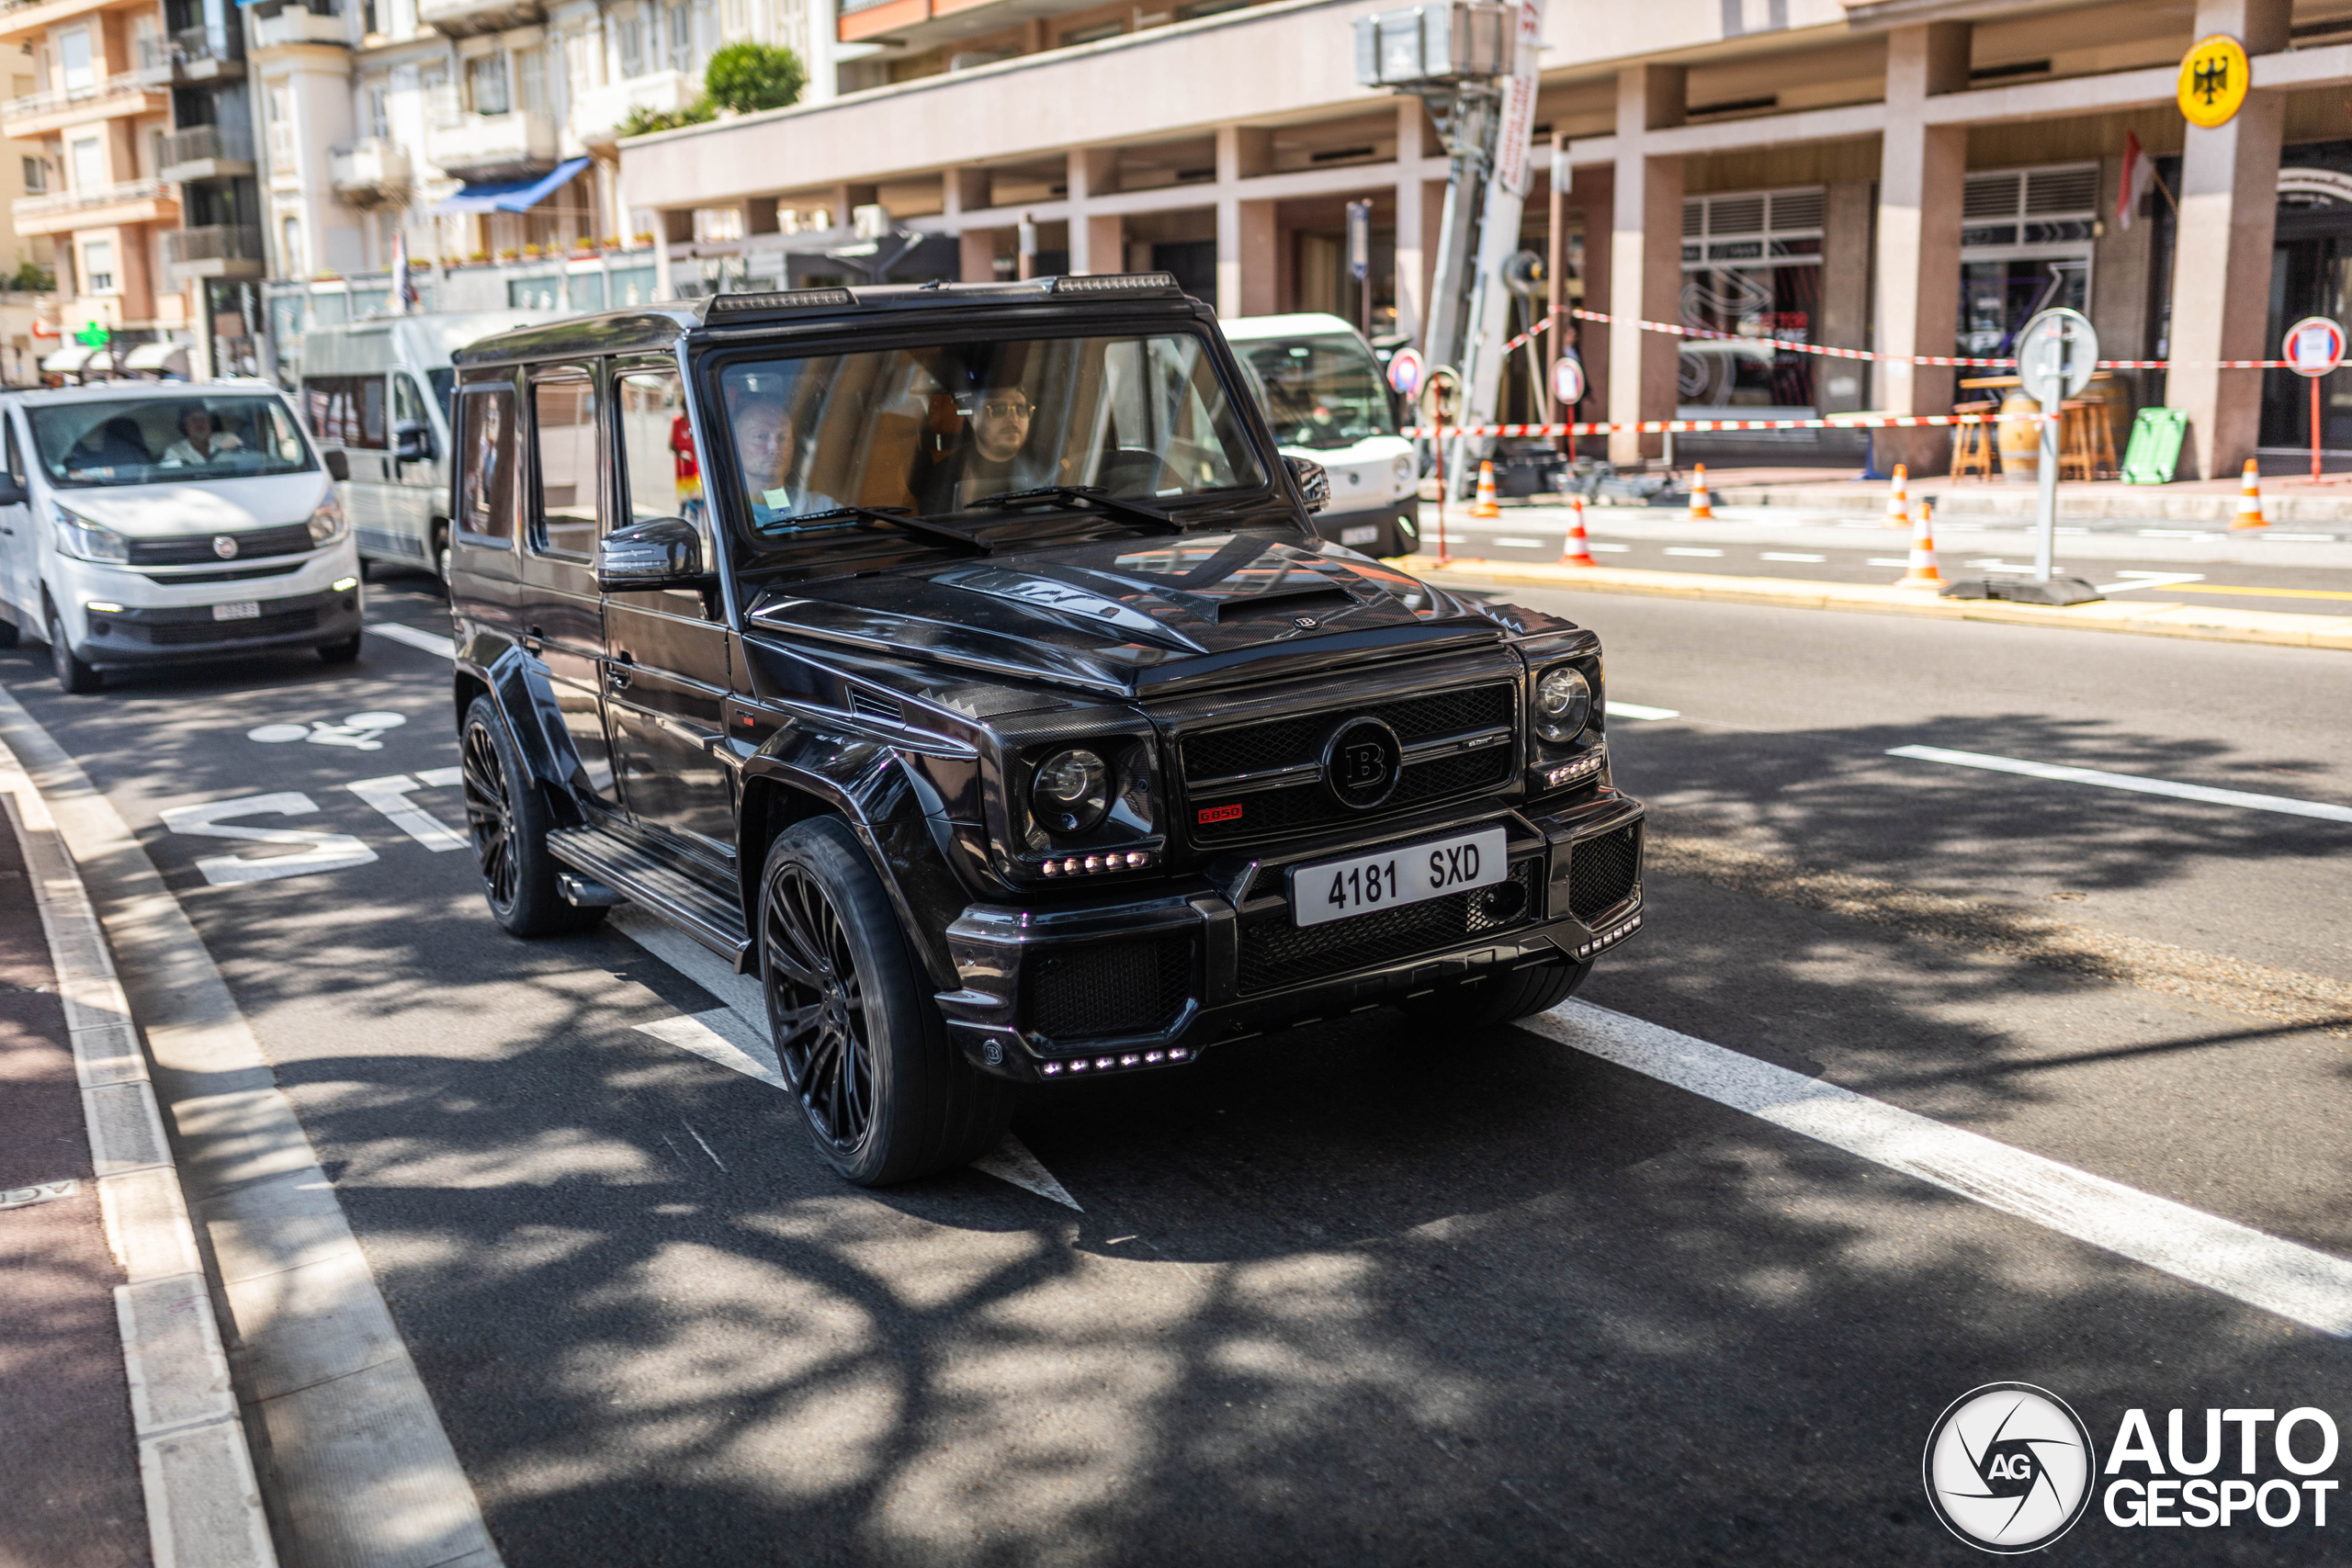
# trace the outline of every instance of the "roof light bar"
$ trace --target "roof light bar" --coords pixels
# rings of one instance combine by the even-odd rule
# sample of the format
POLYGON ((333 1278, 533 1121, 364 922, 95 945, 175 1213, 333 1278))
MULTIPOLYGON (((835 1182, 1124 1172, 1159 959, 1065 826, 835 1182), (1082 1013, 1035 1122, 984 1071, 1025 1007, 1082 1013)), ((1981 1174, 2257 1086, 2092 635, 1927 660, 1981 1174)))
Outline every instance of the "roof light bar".
POLYGON ((1153 291, 1178 292, 1178 282, 1170 272, 1116 275, 1061 276, 1054 279, 1051 288, 1053 295, 1153 291))
POLYGON ((708 316, 745 314, 783 310, 849 307, 857 303, 854 294, 844 288, 812 288, 793 290, 725 293, 709 299, 708 316))

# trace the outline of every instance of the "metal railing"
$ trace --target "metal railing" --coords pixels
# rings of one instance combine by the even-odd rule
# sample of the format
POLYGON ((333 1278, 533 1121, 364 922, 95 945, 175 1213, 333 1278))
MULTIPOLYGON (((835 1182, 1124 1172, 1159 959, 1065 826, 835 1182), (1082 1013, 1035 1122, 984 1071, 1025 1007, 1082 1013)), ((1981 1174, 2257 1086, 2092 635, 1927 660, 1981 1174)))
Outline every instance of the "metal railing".
POLYGON ((198 63, 206 61, 235 61, 243 58, 242 33, 225 28, 218 30, 200 26, 183 29, 170 35, 150 35, 138 39, 138 62, 141 72, 154 72, 174 66, 198 63))
POLYGON ((173 265, 218 260, 266 260, 263 231, 257 227, 232 225, 213 225, 176 230, 164 234, 167 263, 173 265))
POLYGON ((0 118, 13 118, 50 112, 56 109, 124 95, 143 95, 151 90, 142 85, 135 73, 122 73, 83 87, 52 90, 11 99, 0 105, 0 118))
POLYGON ((137 180, 105 186, 89 186, 15 200, 12 209, 17 218, 23 219, 138 200, 167 197, 171 188, 157 180, 137 180))
POLYGON ((255 157, 252 130, 247 125, 198 125, 166 135, 162 143, 162 164, 165 167, 207 161, 251 163, 255 157))

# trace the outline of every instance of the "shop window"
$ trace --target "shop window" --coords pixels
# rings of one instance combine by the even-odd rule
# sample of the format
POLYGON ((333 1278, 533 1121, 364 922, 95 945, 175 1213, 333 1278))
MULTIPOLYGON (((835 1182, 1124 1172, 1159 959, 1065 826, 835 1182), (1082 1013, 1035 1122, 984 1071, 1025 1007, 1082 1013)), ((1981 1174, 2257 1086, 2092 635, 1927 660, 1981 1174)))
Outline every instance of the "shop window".
POLYGON ((1815 404, 1814 357, 1781 345, 1812 344, 1819 311, 1825 190, 1815 186, 1784 190, 1735 193, 1688 198, 1683 207, 1681 323, 1726 337, 1685 339, 1678 355, 1678 405, 1693 409, 1738 408, 1752 417, 1810 417, 1815 404))
POLYGON ((473 112, 482 116, 504 115, 511 110, 507 62, 504 51, 473 57, 466 64, 468 90, 473 112))
POLYGON ((1971 173, 1963 186, 1958 351, 1967 356, 2007 357, 2018 333, 2034 314, 2050 308, 2088 309, 2093 238, 2097 231, 2099 170, 2095 163, 1971 173))

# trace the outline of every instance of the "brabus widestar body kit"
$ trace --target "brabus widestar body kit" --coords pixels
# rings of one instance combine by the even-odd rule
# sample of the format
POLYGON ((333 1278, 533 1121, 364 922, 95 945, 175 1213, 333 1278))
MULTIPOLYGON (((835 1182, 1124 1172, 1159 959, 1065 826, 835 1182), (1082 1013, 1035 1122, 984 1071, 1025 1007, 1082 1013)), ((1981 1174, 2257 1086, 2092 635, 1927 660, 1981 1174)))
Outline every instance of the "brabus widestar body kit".
POLYGON ((582 927, 621 900, 642 906, 761 979, 782 1070, 821 1150, 851 1180, 889 1182, 972 1156, 1000 1134, 1012 1086, 1182 1068, 1222 1043, 1387 1002, 1459 1029, 1552 1007, 1641 921, 1641 807, 1610 783, 1598 638, 1554 616, 1459 598, 1314 535, 1321 471, 1279 452, 1207 308, 1153 276, 717 297, 694 308, 605 314, 488 338, 459 354, 452 503, 456 688, 471 831, 493 913, 518 935, 582 927))

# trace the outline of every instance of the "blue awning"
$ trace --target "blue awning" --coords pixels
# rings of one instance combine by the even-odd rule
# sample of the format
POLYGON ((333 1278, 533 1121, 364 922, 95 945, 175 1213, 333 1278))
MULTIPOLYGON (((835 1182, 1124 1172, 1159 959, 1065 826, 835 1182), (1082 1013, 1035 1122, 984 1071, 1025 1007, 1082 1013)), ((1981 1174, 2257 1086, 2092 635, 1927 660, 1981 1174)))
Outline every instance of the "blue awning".
POLYGON ((537 180, 466 185, 457 193, 430 209, 435 215, 526 211, 586 169, 592 160, 584 157, 567 160, 537 180))

